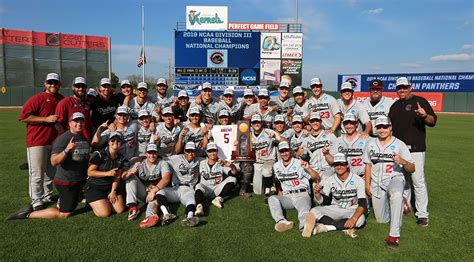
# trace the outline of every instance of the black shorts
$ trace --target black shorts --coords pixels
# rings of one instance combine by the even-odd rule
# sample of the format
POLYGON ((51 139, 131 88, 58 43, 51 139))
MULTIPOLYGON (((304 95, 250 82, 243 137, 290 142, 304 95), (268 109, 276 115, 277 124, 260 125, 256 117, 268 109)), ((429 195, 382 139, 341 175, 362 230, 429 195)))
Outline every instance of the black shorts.
MULTIPOLYGON (((108 195, 110 194, 112 188, 112 184, 106 185, 99 185, 92 183, 88 181, 85 186, 84 189, 84 195, 87 203, 91 203, 100 200, 104 199, 108 199, 108 195)), ((121 180, 117 191, 117 195, 120 195, 125 196, 125 184, 123 180, 121 180)))
POLYGON ((80 196, 82 195, 83 187, 85 182, 80 182, 73 185, 68 186, 55 184, 56 189, 59 193, 59 211, 65 213, 69 213, 73 212, 76 208, 78 204, 80 196))

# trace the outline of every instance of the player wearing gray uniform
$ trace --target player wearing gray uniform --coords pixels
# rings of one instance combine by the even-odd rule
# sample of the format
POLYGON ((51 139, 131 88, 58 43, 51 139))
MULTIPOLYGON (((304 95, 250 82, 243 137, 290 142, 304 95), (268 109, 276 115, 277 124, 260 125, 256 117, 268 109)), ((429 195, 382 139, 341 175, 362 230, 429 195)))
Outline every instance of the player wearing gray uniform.
POLYGON ((178 137, 178 140, 175 146, 175 152, 178 153, 182 152, 183 147, 186 143, 191 142, 195 143, 197 147, 197 156, 205 156, 205 149, 207 145, 208 141, 208 133, 212 128, 212 124, 207 124, 201 123, 201 113, 198 107, 191 107, 188 111, 189 116, 188 117, 189 121, 184 124, 180 133, 178 137))
POLYGON ((298 86, 293 89, 293 94, 295 102, 292 115, 293 117, 297 115, 301 116, 303 121, 303 123, 308 123, 308 119, 309 117, 310 111, 308 107, 308 102, 305 98, 304 92, 302 88, 298 86))
MULTIPOLYGON (((230 120, 232 123, 236 123, 240 118, 245 102, 244 104, 244 99, 242 98, 235 99, 234 96, 233 89, 229 88, 226 88, 223 93, 222 97, 222 101, 219 102, 219 108, 217 111, 217 115, 223 110, 226 110, 229 114, 230 120)), ((213 120, 217 120, 217 117, 216 118, 213 120)))
MULTIPOLYGON (((203 122, 212 124, 216 122, 217 115, 220 108, 219 101, 214 100, 212 97, 212 87, 209 82, 205 82, 202 86, 200 94, 191 104, 189 108, 198 107, 203 115, 203 122)), ((190 113, 189 109, 187 115, 189 120, 190 113)))
POLYGON ((273 170, 275 174, 275 179, 281 189, 282 194, 270 196, 268 200, 268 203, 272 217, 276 223, 274 228, 278 232, 283 232, 293 228, 293 222, 286 219, 283 214, 283 210, 296 209, 298 213, 299 224, 299 228, 303 229, 304 220, 311 207, 311 199, 309 194, 310 190, 310 179, 319 180, 319 174, 310 167, 308 163, 302 160, 299 160, 291 156, 291 151, 288 142, 284 141, 278 145, 278 149, 281 159, 273 165, 273 170))
POLYGON ((327 94, 323 93, 323 84, 319 78, 313 78, 310 85, 313 93, 313 96, 307 100, 307 106, 310 112, 318 112, 322 121, 322 127, 329 133, 334 133, 338 129, 341 119, 339 107, 335 98, 327 94))
POLYGON ((168 97, 167 93, 168 87, 166 79, 160 77, 157 81, 156 87, 157 93, 155 98, 153 102, 155 102, 156 111, 157 113, 161 112, 161 109, 172 106, 174 103, 174 98, 172 95, 168 97))
POLYGON ((333 163, 333 156, 337 153, 342 153, 346 155, 350 168, 350 172, 357 175, 362 177, 365 172, 365 165, 363 161, 363 154, 365 150, 367 143, 368 138, 364 137, 358 132, 356 131, 358 122, 356 117, 353 114, 349 113, 344 115, 342 123, 346 131, 347 132, 340 137, 338 137, 331 148, 327 147, 323 148, 323 153, 328 163, 331 164, 333 163))
POLYGON ((138 156, 143 157, 145 154, 147 146, 150 142, 152 134, 153 134, 150 130, 151 117, 150 112, 145 109, 143 109, 138 112, 138 118, 140 125, 140 127, 137 134, 138 152, 138 156))
POLYGON ((390 222, 390 231, 386 241, 388 247, 392 249, 399 246, 400 238, 400 230, 402 221, 403 207, 403 194, 405 183, 404 172, 411 173, 415 171, 415 165, 410 153, 405 143, 398 139, 392 136, 392 128, 389 118, 381 115, 376 121, 376 126, 378 134, 378 139, 369 140, 364 156, 364 162, 366 166, 365 176, 366 192, 371 199, 376 219, 379 223, 386 223, 390 222))
POLYGON ((312 112, 309 120, 311 127, 311 133, 306 136, 303 141, 302 146, 303 149, 299 152, 303 151, 301 155, 302 159, 309 159, 310 166, 320 174, 322 180, 332 175, 334 171, 326 160, 323 154, 323 149, 325 145, 330 148, 334 144, 336 137, 331 133, 327 133, 321 129, 321 121, 319 113, 315 112, 312 112))
POLYGON ((278 89, 279 95, 270 98, 269 105, 275 108, 276 112, 284 116, 285 122, 288 122, 288 116, 291 116, 293 112, 293 109, 295 105, 295 101, 293 97, 289 97, 289 92, 290 86, 288 82, 284 81, 283 80, 280 84, 278 89))
POLYGON ((292 128, 287 130, 283 133, 283 137, 287 138, 288 139, 291 150, 294 157, 299 158, 302 152, 301 150, 299 151, 303 143, 303 142, 307 135, 303 133, 303 119, 300 115, 296 115, 293 117, 292 124, 292 128))
POLYGON ((277 108, 275 107, 269 106, 269 98, 270 100, 269 94, 267 89, 260 89, 257 98, 258 96, 258 103, 254 104, 252 104, 247 112, 249 113, 244 115, 244 120, 251 120, 252 116, 256 114, 260 115, 263 122, 264 127, 267 128, 271 129, 272 127, 273 119, 277 112, 273 110, 277 108))
POLYGON ((250 116, 252 113, 253 107, 251 107, 256 101, 254 93, 253 95, 253 90, 250 88, 248 88, 244 90, 244 101, 242 114, 240 118, 240 119, 244 119, 244 116, 250 116))
POLYGON ((208 158, 201 161, 199 165, 200 182, 196 185, 195 192, 195 198, 197 205, 195 215, 200 216, 204 215, 203 205, 202 205, 204 198, 211 198, 213 199, 211 203, 218 208, 223 208, 224 196, 228 196, 236 184, 237 167, 232 162, 218 159, 217 152, 218 148, 215 143, 212 142, 208 144, 206 149, 208 158))
MULTIPOLYGON (((126 198, 126 204, 129 208, 128 221, 137 218, 140 212, 137 206, 137 202, 146 202, 147 206, 145 218, 140 224, 140 228, 148 228, 156 225, 159 219, 157 212, 157 202, 155 199, 156 193, 167 186, 171 178, 171 168, 166 161, 159 159, 158 155, 157 146, 154 144, 149 144, 146 149, 146 158, 144 161, 137 163, 130 169, 123 174, 121 178, 126 179, 126 189, 127 193, 126 198)), ((162 223, 166 225, 172 222, 176 217, 172 214, 169 213, 164 215, 162 223)))
POLYGON ((178 141, 178 138, 182 128, 181 124, 175 124, 175 120, 174 115, 170 107, 166 107, 161 110, 161 117, 163 121, 157 124, 155 132, 151 139, 151 143, 157 144, 158 148, 158 153, 161 158, 166 158, 176 153, 175 148, 178 141))
POLYGON ((175 203, 181 202, 185 207, 185 218, 181 221, 181 225, 185 227, 194 227, 199 223, 199 219, 193 215, 196 210, 196 206, 194 196, 195 193, 194 188, 198 182, 199 178, 199 163, 202 158, 196 158, 196 146, 193 142, 189 142, 185 145, 184 154, 172 155, 168 160, 169 165, 172 167, 173 171, 171 182, 172 187, 168 187, 164 188, 158 192, 157 197, 158 203, 163 213, 169 213, 168 202, 175 203))
MULTIPOLYGON (((345 114, 351 113, 358 119, 360 123, 357 127, 357 131, 362 131, 361 135, 364 137, 368 136, 372 128, 372 124, 366 110, 363 107, 353 96, 354 91, 350 82, 346 82, 341 85, 340 96, 341 98, 337 100, 342 116, 343 118, 345 114)), ((341 131, 343 134, 347 132, 341 122, 341 131)))
POLYGON ((130 100, 128 104, 128 106, 130 109, 130 118, 131 120, 135 120, 139 118, 138 114, 140 110, 147 110, 150 115, 157 116, 156 112, 155 111, 155 105, 148 97, 148 90, 147 83, 141 82, 138 84, 137 91, 137 96, 130 100))
POLYGON ((346 156, 342 153, 338 153, 334 155, 333 166, 335 170, 335 174, 321 183, 313 185, 315 196, 315 200, 321 206, 313 207, 306 217, 302 234, 303 237, 309 237, 313 234, 317 234, 335 230, 343 230, 345 234, 353 238, 358 237, 355 233, 355 229, 364 226, 367 207, 367 201, 365 191, 365 183, 363 179, 357 175, 350 172, 346 156))
POLYGON ((369 87, 370 95, 370 99, 365 99, 367 100, 362 101, 362 106, 367 112, 371 121, 372 125, 372 132, 370 136, 377 137, 377 132, 375 126, 375 120, 380 116, 388 116, 391 107, 394 101, 382 95, 383 87, 383 83, 379 80, 371 80, 369 87))
POLYGON ((259 194, 265 193, 265 202, 269 196, 272 183, 272 167, 276 159, 276 143, 279 141, 285 141, 287 140, 276 133, 276 132, 270 129, 263 128, 262 119, 260 115, 256 114, 252 116, 251 123, 252 130, 251 134, 252 148, 256 156, 256 160, 254 164, 254 170, 253 185, 254 193, 259 194))

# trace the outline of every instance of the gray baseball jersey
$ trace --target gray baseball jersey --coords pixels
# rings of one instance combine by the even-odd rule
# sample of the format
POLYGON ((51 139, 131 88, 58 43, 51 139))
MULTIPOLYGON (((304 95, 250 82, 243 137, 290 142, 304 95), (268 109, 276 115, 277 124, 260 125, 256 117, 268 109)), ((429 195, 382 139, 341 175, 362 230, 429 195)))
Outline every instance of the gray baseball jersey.
POLYGON ((170 107, 173 102, 173 97, 171 94, 170 96, 166 95, 165 97, 161 98, 158 92, 154 98, 153 102, 155 102, 155 105, 160 107, 162 109, 166 107, 170 107))
POLYGON ((204 185, 212 188, 217 185, 221 183, 226 177, 231 175, 230 173, 231 169, 227 167, 222 166, 220 163, 216 162, 214 165, 210 166, 208 163, 208 159, 205 159, 201 161, 199 165, 200 183, 204 185))
POLYGON ((220 101, 218 105, 219 105, 219 109, 217 111, 217 116, 219 112, 224 109, 228 111, 230 115, 230 118, 231 122, 235 122, 240 119, 242 109, 243 107, 244 100, 241 98, 237 99, 234 99, 234 101, 232 105, 231 106, 227 105, 224 101, 220 101))
POLYGON ((310 110, 308 106, 308 101, 306 100, 304 104, 301 106, 296 103, 295 104, 293 110, 292 116, 299 115, 304 119, 308 117, 309 116, 311 111, 310 110))
POLYGON ((145 160, 139 164, 138 172, 137 175, 139 179, 143 182, 160 180, 162 178, 162 174, 166 172, 171 173, 171 168, 166 161, 162 160, 159 160, 159 161, 152 169, 149 165, 147 160, 145 160))
POLYGON ((304 151, 303 155, 309 155, 310 159, 309 164, 314 170, 318 172, 329 169, 331 168, 324 156, 322 152, 325 144, 328 144, 329 149, 334 143, 336 139, 335 134, 327 134, 322 130, 319 135, 316 136, 309 134, 304 138, 302 145, 304 147, 304 151))
POLYGON ((148 130, 149 129, 142 126, 139 128, 137 136, 138 148, 138 155, 140 156, 145 154, 147 145, 149 144, 152 133, 148 130))
POLYGON ((310 112, 319 112, 322 121, 322 125, 326 130, 331 128, 337 114, 340 113, 339 106, 335 98, 325 93, 318 99, 313 96, 307 100, 307 106, 310 112))
POLYGON ((252 140, 252 149, 256 155, 256 163, 263 163, 269 161, 276 161, 276 137, 270 138, 269 133, 277 134, 272 129, 263 128, 262 132, 258 135, 252 132, 251 142, 252 140))
MULTIPOLYGON (((197 107, 200 108, 201 112, 203 116, 203 122, 208 122, 209 120, 213 122, 211 123, 216 123, 217 118, 220 107, 219 103, 220 102, 213 99, 209 104, 206 104, 202 103, 199 105, 194 102, 192 102, 189 108, 197 107)), ((189 117, 189 109, 187 113, 188 119, 189 117)))
POLYGON ((297 151, 302 145, 304 140, 307 135, 306 136, 302 130, 298 135, 294 130, 295 129, 289 129, 284 132, 283 136, 289 140, 289 144, 291 149, 293 153, 297 151))
POLYGON ((347 209, 358 205, 358 199, 362 199, 366 198, 365 187, 365 183, 363 179, 359 176, 351 172, 348 177, 344 182, 339 179, 336 173, 335 174, 321 182, 321 194, 331 198, 331 205, 337 206, 341 208, 347 209))
POLYGON ((310 188, 309 179, 311 178, 309 174, 301 167, 300 160, 292 158, 289 164, 285 166, 282 160, 277 162, 273 165, 273 170, 275 175, 275 179, 279 181, 284 195, 289 194, 302 192, 304 191, 309 193, 310 188))
POLYGON ((378 103, 373 106, 372 105, 369 99, 364 100, 362 103, 363 108, 366 110, 372 123, 373 128, 372 129, 372 134, 376 137, 377 133, 375 125, 375 120, 380 116, 388 116, 390 109, 394 101, 394 100, 390 99, 386 97, 382 96, 382 97, 378 103))
POLYGON ((272 106, 276 106, 278 107, 277 111, 279 114, 283 114, 286 115, 286 112, 287 114, 289 108, 293 108, 295 104, 294 98, 292 97, 288 97, 286 100, 282 101, 279 96, 273 96, 270 98, 269 105, 272 106))
MULTIPOLYGON (((119 150, 120 154, 124 155, 127 160, 130 160, 132 157, 137 156, 138 150, 137 136, 138 132, 139 126, 136 121, 129 121, 126 126, 124 130, 115 130, 121 134, 124 142, 122 144, 119 150)), ((101 135, 101 146, 105 146, 108 140, 110 132, 107 128, 101 135)))
POLYGON ((261 116, 262 117, 262 121, 263 127, 272 129, 272 127, 274 116, 278 113, 275 111, 271 111, 267 110, 265 111, 261 111, 260 108, 259 103, 257 103, 251 105, 247 112, 249 114, 244 114, 244 117, 250 117, 253 112, 255 112, 261 116))
POLYGON ((140 105, 137 101, 137 97, 135 97, 131 100, 130 101, 128 107, 130 108, 129 112, 130 116, 130 118, 134 120, 138 119, 138 112, 143 109, 147 110, 148 113, 153 116, 157 116, 156 112, 155 111, 155 104, 151 101, 147 99, 147 101, 142 105, 140 105))
POLYGON ((155 134, 159 135, 159 139, 156 143, 158 148, 158 152, 159 156, 170 156, 170 155, 175 153, 175 146, 178 140, 179 134, 180 133, 182 129, 181 125, 175 125, 171 130, 166 127, 164 122, 160 122, 156 127, 156 129, 155 134))
MULTIPOLYGON (((363 107, 361 103, 354 99, 353 99, 352 103, 348 106, 345 106, 342 100, 338 99, 337 101, 341 112, 343 117, 345 114, 352 113, 359 121, 359 123, 357 127, 357 131, 361 131, 363 130, 362 125, 370 121, 370 120, 369 116, 367 112, 363 107)), ((342 133, 346 133, 341 120, 340 128, 341 126, 341 131, 342 133)))
POLYGON ((174 188, 178 187, 182 185, 189 186, 194 188, 198 182, 199 178, 199 163, 203 158, 194 158, 190 163, 186 160, 183 154, 173 155, 168 158, 168 163, 172 168, 173 172, 172 179, 172 185, 174 188))
POLYGON ((361 176, 363 176, 365 171, 365 164, 363 160, 363 155, 367 145, 367 138, 361 138, 359 133, 354 140, 350 142, 347 140, 345 135, 338 137, 330 149, 330 153, 334 156, 337 153, 343 153, 346 155, 350 168, 351 173, 361 176))

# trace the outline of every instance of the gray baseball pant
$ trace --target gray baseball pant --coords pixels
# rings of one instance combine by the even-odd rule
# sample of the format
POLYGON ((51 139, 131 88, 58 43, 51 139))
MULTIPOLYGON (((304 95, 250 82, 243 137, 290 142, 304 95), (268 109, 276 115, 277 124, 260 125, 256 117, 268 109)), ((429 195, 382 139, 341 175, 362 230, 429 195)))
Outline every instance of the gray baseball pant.
MULTIPOLYGON (((355 212, 358 206, 356 205, 349 208, 342 208, 338 206, 334 205, 329 205, 325 206, 319 206, 315 207, 310 210, 315 216, 317 220, 319 220, 324 216, 325 216, 329 217, 336 221, 339 220, 348 219, 352 217, 352 216, 355 212)), ((365 215, 361 215, 357 221, 355 225, 356 229, 364 225, 365 221, 365 215)))
POLYGON ((209 198, 213 199, 221 193, 223 189, 228 183, 232 183, 236 184, 237 181, 235 177, 230 177, 230 176, 225 179, 225 180, 218 184, 211 187, 208 186, 201 183, 197 184, 195 190, 200 190, 202 191, 205 198, 209 198))
POLYGON ((272 161, 267 161, 269 162, 261 163, 254 163, 253 187, 254 193, 257 194, 263 194, 263 177, 272 177, 273 171, 273 166, 274 162, 272 161))
POLYGON ((405 182, 404 177, 399 176, 394 178, 390 180, 389 184, 386 190, 379 190, 376 195, 372 189, 372 204, 374 212, 377 222, 382 223, 386 223, 390 222, 390 230, 389 235, 393 237, 400 237, 400 230, 402 222, 403 212, 403 198, 404 186, 405 182))
POLYGON ((50 201, 53 194, 53 184, 52 184, 55 174, 56 168, 51 165, 50 159, 51 155, 52 145, 45 146, 36 146, 27 148, 27 154, 29 173, 29 194, 32 201, 31 204, 34 208, 46 202, 50 201))
POLYGON ((415 172, 410 174, 405 174, 409 177, 405 186, 404 196, 405 196, 409 205, 410 205, 411 201, 411 186, 413 186, 414 195, 415 199, 415 203, 416 211, 415 216, 419 218, 428 218, 429 214, 427 210, 428 202, 428 194, 427 185, 425 179, 424 170, 425 156, 425 152, 412 152, 411 155, 414 161, 415 165, 415 172))
POLYGON ((173 188, 167 187, 160 190, 157 194, 162 195, 166 198, 168 202, 175 203, 181 202, 182 204, 186 206, 191 205, 196 205, 194 196, 195 192, 193 188, 189 186, 186 186, 182 185, 177 188, 173 188))
POLYGON ((311 199, 307 192, 301 192, 299 193, 290 194, 282 195, 274 195, 269 197, 268 203, 272 217, 275 222, 286 219, 283 214, 283 210, 296 209, 298 213, 299 229, 303 229, 305 218, 311 207, 311 199))
MULTIPOLYGON (((146 203, 147 192, 147 188, 146 187, 143 183, 137 176, 133 175, 126 180, 126 205, 133 204, 131 203, 137 204, 137 202, 139 202, 146 203)), ((152 202, 148 203, 147 203, 146 216, 152 215, 153 213, 153 206, 157 204, 152 202)))

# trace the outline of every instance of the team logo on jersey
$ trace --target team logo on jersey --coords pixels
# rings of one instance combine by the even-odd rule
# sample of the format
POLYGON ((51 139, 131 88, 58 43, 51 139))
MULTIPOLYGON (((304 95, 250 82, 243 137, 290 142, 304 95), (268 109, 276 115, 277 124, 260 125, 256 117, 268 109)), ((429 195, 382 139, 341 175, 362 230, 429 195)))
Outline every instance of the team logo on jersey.
POLYGON ((351 111, 352 114, 355 114, 355 110, 353 108, 351 111))
POLYGON ((363 146, 364 144, 363 140, 362 142, 361 140, 359 143, 359 146, 363 146))
POLYGON ((380 108, 383 109, 384 109, 384 105, 381 105, 380 108))
POLYGON ((390 146, 391 151, 392 150, 395 150, 396 146, 394 145, 390 146))
POLYGON ((407 111, 411 111, 412 107, 412 105, 411 104, 407 104, 405 107, 406 112, 407 111))
POLYGON ((350 185, 354 185, 354 181, 352 179, 349 183, 350 185))
POLYGON ((296 170, 296 166, 293 166, 292 168, 295 172, 296 170))

